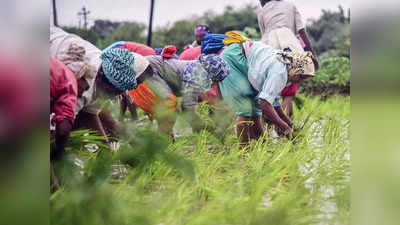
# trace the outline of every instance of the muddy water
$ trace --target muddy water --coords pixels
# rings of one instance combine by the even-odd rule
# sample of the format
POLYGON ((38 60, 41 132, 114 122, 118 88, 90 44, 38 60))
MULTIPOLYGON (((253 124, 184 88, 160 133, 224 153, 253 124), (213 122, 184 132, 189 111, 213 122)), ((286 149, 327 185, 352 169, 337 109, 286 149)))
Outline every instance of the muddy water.
MULTIPOLYGON (((316 192, 320 193, 322 198, 318 200, 318 202, 320 212, 316 217, 317 221, 321 221, 317 225, 339 224, 336 217, 337 217, 339 212, 338 207, 333 198, 337 195, 338 191, 342 190, 344 186, 322 185, 316 185, 316 178, 312 176, 319 173, 317 170, 322 160, 321 156, 318 156, 321 151, 324 151, 324 146, 325 144, 323 138, 323 127, 327 121, 324 120, 313 123, 310 129, 314 134, 311 139, 310 142, 317 156, 317 157, 309 162, 299 165, 298 170, 302 176, 311 177, 305 181, 304 186, 312 193, 316 192)), ((341 129, 342 139, 337 141, 344 142, 345 149, 340 149, 347 152, 343 154, 344 168, 348 168, 348 171, 345 171, 343 179, 347 182, 350 182, 351 177, 350 168, 349 135, 349 122, 344 120, 341 129)), ((273 204, 272 198, 273 194, 267 191, 262 201, 262 205, 267 208, 273 204)), ((335 159, 330 158, 328 154, 328 161, 335 160, 335 159)), ((310 201, 314 201, 311 198, 310 201)))

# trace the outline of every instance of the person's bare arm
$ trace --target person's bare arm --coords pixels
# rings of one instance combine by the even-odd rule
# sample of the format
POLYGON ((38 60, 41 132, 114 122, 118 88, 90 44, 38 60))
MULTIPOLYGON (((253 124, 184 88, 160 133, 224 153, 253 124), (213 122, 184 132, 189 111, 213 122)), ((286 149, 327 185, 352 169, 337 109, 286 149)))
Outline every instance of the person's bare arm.
POLYGON ((280 117, 273 107, 270 103, 263 99, 260 99, 260 106, 262 110, 263 114, 263 117, 265 117, 280 129, 283 131, 284 135, 290 135, 291 131, 291 129, 289 125, 283 120, 280 117))
POLYGON ((319 67, 319 61, 317 57, 317 55, 315 51, 312 46, 311 42, 305 29, 304 28, 299 30, 299 34, 305 45, 306 45, 305 48, 306 51, 311 51, 314 57, 313 60, 316 69, 320 68, 319 67))
POLYGON ((279 107, 274 107, 275 110, 281 119, 290 127, 292 127, 293 124, 292 123, 291 119, 286 115, 281 106, 277 106, 279 107))
POLYGON ((107 135, 103 126, 100 118, 99 115, 95 115, 96 121, 96 125, 98 129, 101 133, 101 135, 105 137, 107 143, 109 143, 109 138, 108 140, 107 135))
POLYGON ((138 116, 137 115, 136 107, 131 100, 129 94, 125 92, 126 93, 121 94, 120 99, 120 117, 123 118, 127 109, 128 109, 131 114, 131 116, 133 120, 137 120, 138 116))

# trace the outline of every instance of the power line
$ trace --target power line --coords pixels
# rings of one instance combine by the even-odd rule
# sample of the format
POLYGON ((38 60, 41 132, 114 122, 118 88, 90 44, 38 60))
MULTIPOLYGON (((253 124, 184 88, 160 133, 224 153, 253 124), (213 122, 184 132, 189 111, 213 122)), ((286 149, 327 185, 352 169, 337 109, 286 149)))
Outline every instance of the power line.
POLYGON ((149 46, 151 46, 152 38, 152 30, 153 16, 154 4, 154 0, 151 0, 150 12, 149 27, 148 33, 147 44, 149 46))
POLYGON ((58 26, 57 10, 56 5, 56 0, 52 0, 53 14, 53 22, 54 26, 58 26))

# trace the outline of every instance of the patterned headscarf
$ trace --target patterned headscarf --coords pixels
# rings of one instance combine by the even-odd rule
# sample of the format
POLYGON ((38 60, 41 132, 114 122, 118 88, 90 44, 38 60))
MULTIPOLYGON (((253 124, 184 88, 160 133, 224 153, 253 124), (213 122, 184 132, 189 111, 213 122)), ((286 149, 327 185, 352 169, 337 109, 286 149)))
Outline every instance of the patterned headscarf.
POLYGON ((197 35, 202 35, 206 34, 211 33, 211 31, 209 27, 205 25, 197 25, 194 31, 194 34, 197 35))
POLYGON ((314 64, 312 60, 312 53, 308 51, 309 52, 302 52, 304 53, 296 52, 285 51, 278 53, 278 60, 287 65, 288 75, 290 77, 295 75, 302 74, 306 75, 313 76, 315 75, 315 71, 314 64))
POLYGON ((135 76, 136 72, 134 69, 134 61, 135 63, 134 56, 128 50, 124 49, 120 49, 116 48, 117 49, 108 49, 102 53, 100 58, 104 61, 102 63, 102 67, 104 74, 110 83, 111 83, 117 88, 122 91, 130 90, 136 88, 137 82, 135 76))
POLYGON ((195 86, 204 92, 210 89, 213 81, 222 81, 229 73, 229 68, 225 61, 219 56, 214 54, 210 55, 206 55, 202 54, 199 58, 195 60, 188 64, 183 75, 183 80, 187 85, 191 86, 195 86))
POLYGON ((218 55, 214 54, 204 55, 206 54, 202 54, 199 56, 199 60, 202 65, 208 73, 208 78, 214 81, 221 81, 226 78, 229 74, 229 67, 227 63, 218 55))
POLYGON ((93 74, 91 72, 90 67, 86 59, 85 58, 86 51, 84 47, 79 45, 75 43, 71 43, 68 47, 68 48, 61 52, 60 55, 59 60, 65 64, 74 74, 75 76, 78 80, 83 77, 87 77, 92 78, 93 74))

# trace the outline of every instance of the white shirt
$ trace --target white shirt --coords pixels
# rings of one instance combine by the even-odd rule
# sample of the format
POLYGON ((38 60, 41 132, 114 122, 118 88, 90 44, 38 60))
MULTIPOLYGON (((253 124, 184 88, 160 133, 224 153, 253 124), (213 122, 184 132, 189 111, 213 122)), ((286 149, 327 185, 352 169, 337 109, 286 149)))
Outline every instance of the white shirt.
POLYGON ((259 25, 262 37, 262 43, 268 43, 268 35, 272 30, 284 27, 289 28, 296 35, 300 29, 304 29, 304 25, 300 14, 296 7, 291 2, 285 1, 278 1, 274 0, 265 4, 257 13, 259 25))
POLYGON ((60 55, 64 51, 73 43, 77 44, 84 47, 86 52, 85 57, 90 66, 91 75, 89 77, 85 77, 89 85, 89 89, 82 94, 82 97, 78 98, 75 114, 78 115, 79 111, 85 108, 85 111, 95 114, 99 111, 94 105, 95 95, 95 79, 102 62, 100 58, 102 51, 89 42, 83 39, 76 35, 72 34, 66 32, 60 28, 54 26, 50 26, 50 46, 49 50, 50 56, 59 59, 60 55))

